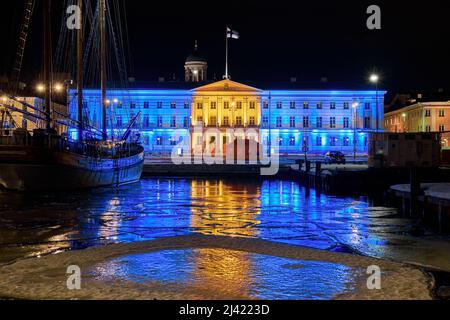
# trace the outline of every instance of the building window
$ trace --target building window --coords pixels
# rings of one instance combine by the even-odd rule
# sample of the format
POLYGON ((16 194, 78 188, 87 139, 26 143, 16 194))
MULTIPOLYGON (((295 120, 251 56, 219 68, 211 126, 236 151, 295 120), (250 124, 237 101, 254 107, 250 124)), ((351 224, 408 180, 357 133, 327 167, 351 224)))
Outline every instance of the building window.
POLYGON ((136 103, 134 102, 130 102, 130 109, 135 109, 136 107, 136 103))
POLYGON ((237 108, 238 110, 242 109, 242 102, 240 101, 238 102, 237 103, 237 108))
POLYGON ((256 109, 256 102, 255 101, 251 101, 249 107, 251 109, 256 109))
POLYGON ((116 119, 116 125, 119 129, 120 128, 123 126, 123 121, 122 116, 117 116, 116 119))
POLYGON ((242 126, 243 122, 242 124, 242 117, 241 116, 237 116, 236 119, 236 125, 238 126, 242 126))
POLYGON ((317 138, 316 136, 316 146, 320 146, 319 147, 323 145, 323 142, 322 137, 318 136, 317 138))
POLYGON ((305 116, 304 118, 303 116, 303 127, 305 128, 309 128, 309 117, 305 116))
POLYGON ((266 116, 265 116, 262 118, 262 122, 264 127, 268 127, 269 123, 269 118, 266 116))
POLYGON ((439 117, 445 117, 445 110, 439 110, 439 117))
POLYGON ((295 144, 296 141, 295 137, 291 136, 289 140, 289 145, 291 146, 295 146, 296 142, 295 144))
POLYGON ((223 119, 223 125, 225 126, 229 126, 229 117, 228 116, 224 116, 223 119))
POLYGON ((149 109, 149 104, 150 106, 149 102, 144 102, 144 109, 149 109))
POLYGON ((338 139, 334 137, 330 137, 330 146, 335 147, 337 145, 337 141, 338 139))
POLYGON ((331 102, 330 104, 330 108, 331 110, 335 110, 336 108, 336 103, 335 102, 331 102))
POLYGON ((371 118, 369 117, 365 117, 364 120, 364 129, 371 129, 371 118))
POLYGON ((184 127, 187 128, 190 126, 189 119, 191 118, 187 117, 184 117, 183 124, 184 127))
POLYGON ((189 105, 190 105, 188 101, 185 101, 184 104, 184 109, 189 109, 189 105))
POLYGON ((294 117, 290 117, 290 126, 291 128, 295 128, 296 126, 296 118, 294 117))
POLYGON ((425 117, 431 117, 431 110, 425 110, 425 117))
POLYGON ((211 110, 216 110, 217 108, 217 103, 215 102, 211 102, 211 110))
POLYGON ((307 138, 303 138, 302 145, 302 151, 304 152, 308 152, 309 150, 309 142, 307 138))
POLYGON ((427 125, 425 130, 427 131, 425 132, 429 132, 427 133, 431 132, 431 126, 429 125, 427 125))
POLYGON ((264 109, 268 109, 269 107, 269 102, 268 101, 264 101, 263 103, 263 107, 264 109))
POLYGON ((212 126, 216 126, 217 124, 217 117, 215 116, 211 116, 209 119, 209 125, 212 126))
POLYGON ((343 141, 343 145, 344 147, 348 147, 350 144, 350 139, 348 137, 344 137, 343 141))
POLYGON ((331 117, 330 120, 330 128, 336 128, 336 117, 331 117))
POLYGON ((308 102, 304 102, 303 105, 303 109, 306 109, 304 110, 309 109, 309 103, 308 102))
POLYGON ((292 101, 294 102, 290 102, 290 109, 296 109, 296 102, 292 101))
POLYGON ((279 146, 283 146, 283 139, 282 138, 278 138, 278 144, 279 146))
POLYGON ((365 110, 370 110, 371 108, 371 103, 365 103, 365 110))
POLYGON ((201 103, 197 103, 197 109, 199 110, 203 109, 203 104, 201 103))
POLYGON ((282 117, 277 117, 276 120, 276 126, 277 128, 281 128, 282 126, 282 117))
POLYGON ((171 127, 175 128, 176 126, 176 116, 172 116, 171 119, 171 127))
POLYGON ((149 120, 149 116, 147 115, 145 115, 143 119, 143 125, 146 129, 147 128, 150 126, 149 120))
POLYGON ((225 101, 227 102, 224 102, 224 109, 227 110, 229 109, 229 102, 225 101))
POLYGON ((163 102, 157 102, 157 107, 158 109, 162 109, 163 105, 163 102))
POLYGON ((322 109, 323 107, 323 106, 322 102, 318 102, 320 103, 317 103, 317 109, 322 109))
POLYGON ((318 128, 322 128, 323 124, 323 120, 322 117, 317 117, 316 122, 317 129, 318 128))
POLYGON ((255 118, 254 116, 250 116, 249 121, 249 125, 251 126, 255 126, 256 124, 255 118))
POLYGON ((176 146, 177 144, 177 142, 174 137, 172 137, 168 140, 170 140, 170 145, 172 146, 176 146))
POLYGON ((282 109, 282 102, 277 102, 277 109, 282 109))
POLYGON ((158 116, 157 119, 157 127, 159 127, 159 128, 163 126, 163 120, 162 116, 158 116))
POLYGON ((346 102, 344 104, 344 108, 345 110, 349 110, 350 108, 350 103, 346 102))
POLYGON ((158 146, 162 146, 163 144, 163 137, 159 136, 160 137, 157 137, 156 141, 156 145, 158 146))
POLYGON ((445 126, 444 125, 440 125, 439 127, 439 131, 441 132, 445 132, 445 126))
POLYGON ((350 127, 350 119, 348 117, 344 117, 343 122, 343 127, 347 129, 350 127))

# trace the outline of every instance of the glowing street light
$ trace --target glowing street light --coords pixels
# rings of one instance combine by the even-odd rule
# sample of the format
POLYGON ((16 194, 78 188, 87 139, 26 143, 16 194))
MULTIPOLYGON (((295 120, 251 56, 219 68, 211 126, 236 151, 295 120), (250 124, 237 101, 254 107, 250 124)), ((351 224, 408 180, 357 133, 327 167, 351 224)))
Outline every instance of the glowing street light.
POLYGON ((376 74, 372 74, 370 77, 370 82, 374 83, 378 83, 379 79, 379 76, 376 74))
POLYGON ((44 92, 45 90, 45 86, 43 84, 39 84, 36 86, 36 90, 39 92, 44 92))
POLYGON ((58 83, 54 85, 54 89, 56 92, 60 92, 63 91, 64 88, 62 84, 58 83))

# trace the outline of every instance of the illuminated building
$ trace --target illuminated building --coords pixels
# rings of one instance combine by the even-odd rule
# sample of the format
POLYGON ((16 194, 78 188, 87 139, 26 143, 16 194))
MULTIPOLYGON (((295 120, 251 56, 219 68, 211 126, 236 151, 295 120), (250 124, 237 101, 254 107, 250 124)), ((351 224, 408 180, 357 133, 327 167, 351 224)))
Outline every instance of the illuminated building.
MULTIPOLYGON (((39 128, 43 128, 45 125, 43 120, 39 120, 31 116, 24 116, 24 114, 5 107, 3 105, 25 111, 31 114, 36 114, 42 117, 42 114, 35 109, 43 110, 43 99, 36 97, 17 97, 15 101, 6 97, 0 97, 0 135, 12 135, 13 131, 10 129, 17 128, 22 128, 31 131, 39 128), (25 102, 28 106, 23 105, 19 102, 25 102)), ((63 114, 67 114, 67 107, 64 105, 53 103, 52 106, 53 110, 57 112, 52 115, 52 118, 58 120, 63 120, 63 114)), ((58 133, 60 134, 67 131, 66 126, 59 125, 55 127, 58 129, 58 133)))
MULTIPOLYGON (((114 128, 114 137, 118 138, 132 118, 140 111, 141 115, 135 128, 139 133, 147 153, 170 154, 176 148, 183 153, 208 151, 214 145, 216 155, 224 152, 225 147, 237 137, 257 140, 267 149, 277 145, 280 153, 299 154, 306 152, 320 154, 333 150, 351 154, 356 150, 358 154, 367 154, 368 134, 377 130, 377 122, 380 126, 379 131, 383 131, 383 122, 384 91, 366 90, 306 90, 302 89, 282 90, 272 90, 270 85, 261 88, 228 80, 205 83, 207 66, 206 60, 195 53, 189 58, 185 68, 186 72, 186 82, 177 82, 157 83, 141 89, 117 90, 108 90, 109 108, 108 116, 109 126, 114 128), (198 78, 192 76, 196 69, 198 78), (202 132, 198 132, 197 128, 202 128, 202 132)), ((86 90, 84 96, 88 118, 93 126, 100 127, 101 106, 99 90, 86 90)), ((72 118, 77 118, 76 100, 72 96, 70 110, 72 118)), ((71 132, 73 138, 76 138, 76 132, 71 132)), ((76 91, 71 91, 70 95, 75 95, 76 91)))
POLYGON ((385 114, 385 126, 387 132, 403 133, 424 132, 440 132, 443 134, 442 141, 443 147, 450 147, 450 137, 449 133, 450 129, 450 102, 422 102, 420 103, 415 103, 409 106, 385 114))

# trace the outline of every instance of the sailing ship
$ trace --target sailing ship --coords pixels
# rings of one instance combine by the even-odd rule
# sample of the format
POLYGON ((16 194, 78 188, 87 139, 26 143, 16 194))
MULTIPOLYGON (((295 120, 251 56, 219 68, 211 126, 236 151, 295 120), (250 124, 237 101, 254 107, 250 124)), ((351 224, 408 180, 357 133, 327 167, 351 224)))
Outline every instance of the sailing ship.
MULTIPOLYGON (((30 132, 22 128, 7 131, 0 127, 0 187, 18 191, 67 190, 107 186, 116 186, 139 181, 142 173, 144 160, 144 150, 138 141, 131 141, 131 129, 136 122, 139 115, 132 119, 128 128, 119 139, 108 138, 107 119, 107 103, 106 26, 106 0, 98 0, 98 19, 101 83, 102 127, 100 131, 86 123, 83 108, 83 28, 78 28, 76 37, 77 47, 77 97, 78 119, 74 120, 60 113, 57 119, 53 116, 58 113, 52 108, 52 79, 51 66, 52 62, 50 12, 50 0, 43 0, 44 42, 44 83, 45 97, 42 109, 27 103, 15 97, 14 93, 4 92, 4 100, 0 107, 3 107, 2 117, 13 112, 21 113, 27 119, 33 118, 45 124, 45 128, 39 128, 30 132), (68 134, 61 135, 54 129, 57 125, 77 127, 77 139, 71 140, 68 134), (100 132, 101 138, 91 139, 95 131, 100 132), (24 107, 18 108, 5 101, 11 101, 24 107)), ((20 65, 25 43, 19 45, 20 65)), ((83 9, 83 0, 78 0, 78 6, 83 9)), ((22 39, 28 25, 21 32, 22 39)), ((28 9, 35 7, 32 0, 27 2, 33 4, 28 9)), ((28 16, 24 22, 29 23, 28 16)), ((26 12, 29 16, 32 12, 26 12)))

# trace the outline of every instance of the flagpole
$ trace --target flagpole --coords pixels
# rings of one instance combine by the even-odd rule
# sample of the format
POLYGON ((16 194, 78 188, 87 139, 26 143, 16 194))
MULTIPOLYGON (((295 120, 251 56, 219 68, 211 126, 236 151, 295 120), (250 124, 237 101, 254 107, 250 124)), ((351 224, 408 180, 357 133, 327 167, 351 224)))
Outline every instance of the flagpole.
POLYGON ((225 75, 225 79, 228 79, 229 78, 228 73, 228 25, 226 28, 226 58, 225 75))

